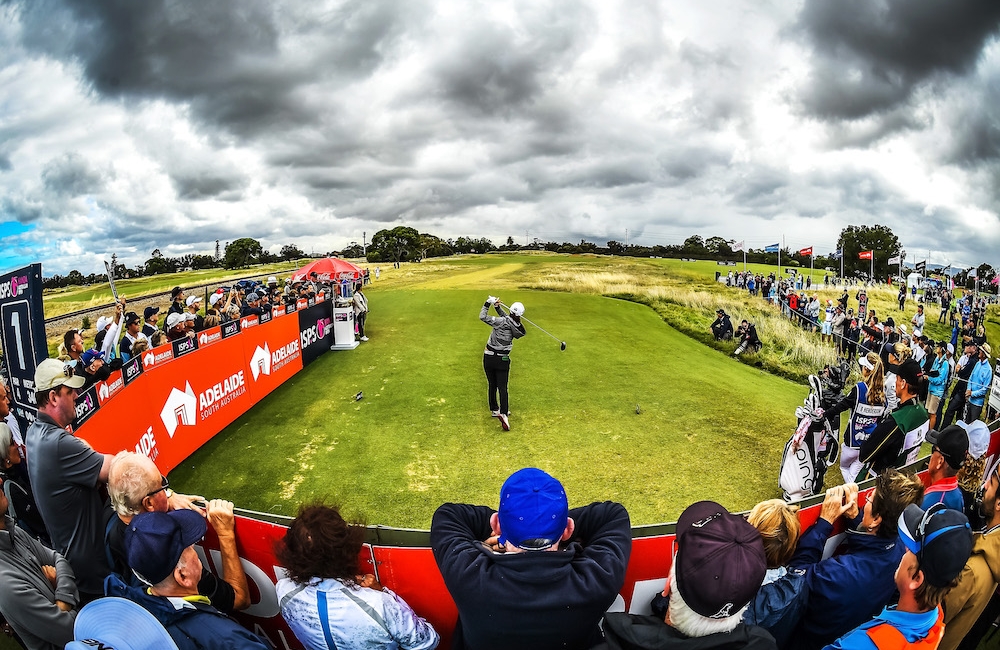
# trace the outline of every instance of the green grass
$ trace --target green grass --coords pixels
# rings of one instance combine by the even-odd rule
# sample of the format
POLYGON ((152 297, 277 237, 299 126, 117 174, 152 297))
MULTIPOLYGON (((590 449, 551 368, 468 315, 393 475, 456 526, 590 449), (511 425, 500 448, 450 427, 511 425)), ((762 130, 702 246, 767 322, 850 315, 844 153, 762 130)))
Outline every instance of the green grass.
MULTIPOLYGON (((608 498, 625 502, 636 524, 671 521, 692 501, 708 497, 740 509, 775 495, 779 452, 794 426, 793 410, 805 394, 802 387, 745 366, 697 343, 666 325, 658 315, 643 305, 591 295, 505 290, 505 301, 522 300, 529 307, 526 315, 568 342, 567 350, 532 327, 515 348, 511 382, 512 431, 505 434, 488 412, 481 354, 490 329, 477 319, 485 291, 456 289, 382 289, 377 284, 371 291, 370 342, 351 352, 326 354, 203 447, 172 473, 171 480, 188 492, 229 498, 249 509, 292 515, 300 502, 323 497, 344 503, 346 510, 372 524, 427 528, 436 505, 449 500, 494 504, 502 480, 520 466, 539 466, 563 480, 573 504, 608 498), (359 390, 365 393, 362 402, 352 400, 359 390)), ((493 277, 493 287, 510 280, 493 277)))

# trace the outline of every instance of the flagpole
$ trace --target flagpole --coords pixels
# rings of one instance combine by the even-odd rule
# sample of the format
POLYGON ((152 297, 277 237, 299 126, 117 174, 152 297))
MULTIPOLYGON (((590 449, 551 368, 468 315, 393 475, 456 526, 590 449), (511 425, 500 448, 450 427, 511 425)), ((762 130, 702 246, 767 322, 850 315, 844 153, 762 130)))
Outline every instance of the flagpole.
POLYGON ((870 260, 871 264, 870 269, 870 280, 874 287, 874 250, 871 251, 871 256, 870 260))
POLYGON ((746 251, 745 246, 745 244, 743 248, 744 268, 744 273, 746 273, 747 269, 746 251))

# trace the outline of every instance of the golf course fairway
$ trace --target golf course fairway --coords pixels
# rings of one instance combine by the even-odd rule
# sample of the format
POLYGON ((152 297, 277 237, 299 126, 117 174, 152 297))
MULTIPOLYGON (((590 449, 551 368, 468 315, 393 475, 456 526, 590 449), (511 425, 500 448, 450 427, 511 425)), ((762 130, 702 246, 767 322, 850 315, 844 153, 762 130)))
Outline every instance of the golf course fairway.
POLYGON ((777 475, 781 451, 795 425, 794 413, 808 389, 740 363, 672 329, 648 306, 595 295, 509 289, 495 291, 508 305, 518 299, 526 305, 526 316, 568 343, 562 352, 557 341, 527 324, 527 336, 515 342, 510 383, 511 432, 505 433, 489 412, 481 354, 490 331, 477 317, 496 274, 478 271, 483 277, 459 276, 462 288, 483 281, 482 289, 375 284, 367 290, 371 311, 368 322, 370 340, 352 351, 328 353, 296 375, 171 472, 171 481, 181 492, 230 499, 240 508, 293 516, 300 503, 321 499, 342 505, 346 515, 369 524, 428 529, 434 508, 449 500, 496 506, 500 484, 511 472, 525 466, 541 467, 564 482, 572 506, 610 498, 626 504, 635 525, 673 521, 690 502, 711 498, 738 510, 779 495, 777 475))

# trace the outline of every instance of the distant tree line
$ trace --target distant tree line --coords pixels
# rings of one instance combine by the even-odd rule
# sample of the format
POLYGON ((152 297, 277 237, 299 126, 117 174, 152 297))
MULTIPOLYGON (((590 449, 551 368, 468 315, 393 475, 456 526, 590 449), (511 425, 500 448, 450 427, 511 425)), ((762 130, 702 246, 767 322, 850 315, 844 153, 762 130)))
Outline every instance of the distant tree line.
MULTIPOLYGON (((488 238, 461 237, 444 239, 408 226, 377 230, 367 248, 354 242, 341 251, 331 251, 323 254, 355 259, 363 258, 372 263, 418 262, 427 258, 498 251, 544 251, 575 254, 600 254, 622 256, 704 259, 741 262, 745 253, 732 249, 736 241, 720 236, 704 237, 692 235, 679 244, 645 246, 610 240, 604 246, 582 239, 579 243, 533 240, 523 244, 516 243, 513 237, 508 236, 505 244, 497 246, 488 238)), ((246 237, 225 244, 223 250, 216 241, 215 255, 188 255, 167 258, 156 248, 144 264, 129 269, 112 257, 116 278, 149 276, 191 269, 223 268, 236 269, 255 265, 305 258, 306 254, 296 245, 284 245, 276 255, 264 249, 258 240, 246 237)), ((888 265, 888 260, 898 255, 906 257, 896 236, 889 227, 878 225, 849 225, 841 231, 837 245, 843 259, 833 251, 815 255, 812 262, 815 268, 832 268, 838 275, 843 261, 844 276, 868 279, 873 263, 858 256, 864 251, 873 251, 875 276, 882 281, 899 271, 898 265, 888 265)), ((954 276, 956 286, 972 288, 978 273, 980 289, 995 290, 991 282, 997 273, 989 264, 983 263, 976 267, 962 270, 954 276)), ((42 281, 46 288, 104 282, 104 273, 83 274, 74 269, 65 276, 55 275, 42 281)), ((760 248, 746 250, 746 262, 777 266, 779 254, 760 248)), ((810 266, 810 257, 784 246, 780 253, 781 266, 810 266)))

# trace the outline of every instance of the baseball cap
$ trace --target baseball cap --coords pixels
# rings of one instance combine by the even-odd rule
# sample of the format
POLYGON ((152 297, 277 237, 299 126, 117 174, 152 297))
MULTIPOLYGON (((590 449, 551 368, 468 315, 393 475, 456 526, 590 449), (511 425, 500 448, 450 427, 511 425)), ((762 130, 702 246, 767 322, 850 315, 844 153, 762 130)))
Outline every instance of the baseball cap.
POLYGON ((705 617, 719 619, 734 615, 754 598, 766 574, 766 558, 760 533, 741 516, 731 514, 720 504, 708 500, 691 504, 681 515, 676 525, 677 551, 675 573, 677 588, 685 602, 696 612, 705 617))
POLYGON ((955 350, 954 346, 950 341, 947 345, 946 349, 948 353, 953 354, 954 354, 955 350))
POLYGON ((104 316, 100 316, 97 320, 95 328, 99 331, 106 328, 110 321, 108 317, 104 316))
POLYGON ((171 312, 167 317, 166 322, 166 328, 169 330, 183 322, 187 319, 183 314, 175 312, 171 312))
POLYGON ((184 290, 179 286, 175 286, 171 291, 171 297, 172 299, 176 299, 179 294, 183 293, 184 290))
POLYGON ((62 385, 72 388, 81 388, 86 382, 85 377, 73 375, 73 368, 56 359, 49 358, 42 361, 36 368, 34 378, 35 390, 39 392, 52 389, 62 385))
POLYGON ((218 293, 213 293, 209 298, 209 302, 210 306, 214 307, 223 297, 223 295, 218 293))
POLYGON ((523 304, 519 302, 515 302, 511 305, 510 310, 511 314, 519 317, 523 315, 525 310, 523 304))
POLYGON ((943 503, 935 503, 926 512, 914 504, 909 505, 901 514, 898 521, 899 536, 906 548, 918 557, 919 566, 928 584, 937 587, 945 587, 960 574, 971 554, 973 544, 971 527, 965 515, 960 511, 948 508, 943 503))
POLYGON ((987 451, 990 441, 991 435, 989 429, 985 423, 980 420, 976 420, 970 423, 959 420, 956 424, 962 428, 967 432, 969 443, 968 452, 973 458, 978 460, 987 451))
POLYGON ((260 299, 259 295, 255 292, 250 292, 246 297, 246 301, 251 302, 257 301, 260 299))
POLYGON ((125 325, 127 326, 140 321, 138 314, 134 312, 127 312, 124 317, 125 321, 125 325))
POLYGON ((910 386, 916 386, 923 373, 920 364, 911 358, 904 361, 900 364, 887 364, 887 367, 898 376, 903 378, 910 386))
POLYGON ((76 640, 66 645, 66 650, 95 650, 99 648, 107 648, 117 650, 177 650, 177 646, 163 626, 151 613, 141 606, 127 599, 116 597, 104 597, 89 603, 78 613, 74 626, 74 636, 76 640))
POLYGON ((965 460, 966 455, 969 450, 970 438, 965 428, 956 424, 953 424, 939 431, 932 429, 926 434, 926 441, 935 447, 953 469, 960 469, 965 460))
POLYGON ((147 306, 144 310, 143 314, 144 320, 147 320, 160 312, 160 308, 153 306, 147 306))
POLYGON ((186 306, 190 307, 191 306, 196 303, 200 303, 202 300, 200 296, 193 295, 186 298, 186 306))
POLYGON ((513 545, 524 550, 543 550, 558 542, 566 528, 568 516, 568 501, 562 485, 552 476, 537 468, 524 468, 511 475, 501 487, 498 515, 501 531, 499 542, 502 546, 508 541, 513 545))
POLYGON ((274 276, 269 276, 267 280, 267 284, 272 285, 276 285, 277 283, 277 278, 274 276))
POLYGON ((129 565, 140 578, 152 585, 160 583, 172 573, 185 549, 203 538, 208 527, 203 516, 192 510, 181 509, 167 512, 144 512, 135 516, 127 526, 124 537, 124 544, 129 565))
POLYGON ((86 351, 82 355, 82 365, 85 367, 90 365, 95 359, 99 359, 103 361, 104 356, 104 352, 92 348, 86 351))

